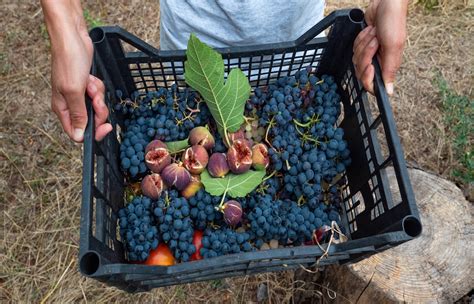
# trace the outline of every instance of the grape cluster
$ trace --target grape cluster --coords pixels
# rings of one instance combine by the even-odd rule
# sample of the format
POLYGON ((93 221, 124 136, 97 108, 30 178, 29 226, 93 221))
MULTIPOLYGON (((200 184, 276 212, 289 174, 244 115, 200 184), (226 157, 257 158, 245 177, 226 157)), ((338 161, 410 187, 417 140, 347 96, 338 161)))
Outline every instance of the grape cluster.
POLYGON ((245 131, 244 135, 246 139, 257 143, 262 142, 265 136, 266 131, 264 127, 259 126, 259 123, 257 119, 256 119, 249 122, 245 123, 244 131, 245 131))
POLYGON ((194 196, 189 199, 189 204, 191 207, 190 215, 192 220, 194 221, 195 228, 199 230, 204 230, 211 223, 218 225, 223 224, 223 218, 222 213, 215 208, 220 202, 221 198, 216 196, 212 196, 203 189, 201 189, 194 196))
POLYGON ((159 224, 159 229, 161 236, 163 242, 167 243, 173 254, 176 259, 184 262, 188 261, 190 257, 196 250, 196 249, 192 242, 194 233, 193 222, 190 217, 190 207, 187 201, 184 197, 178 197, 178 192, 174 190, 170 190, 168 193, 160 198, 153 212, 159 224))
POLYGON ((248 252, 253 250, 253 248, 249 241, 250 237, 250 234, 246 232, 238 232, 229 228, 212 229, 208 228, 204 232, 201 243, 202 243, 202 247, 200 250, 200 254, 205 258, 210 258, 218 256, 236 253, 244 252, 248 252))
POLYGON ((155 225, 155 222, 152 215, 152 207, 153 203, 149 198, 141 196, 137 196, 125 207, 119 210, 118 214, 119 218, 120 235, 126 246, 126 250, 130 261, 145 261, 149 254, 150 250, 154 249, 158 246, 159 240, 158 230, 155 225))
POLYGON ((115 105, 114 110, 125 115, 124 122, 125 129, 122 133, 122 141, 120 149, 121 168, 133 177, 146 172, 147 168, 144 162, 144 150, 146 146, 151 140, 156 139, 164 141, 172 141, 181 140, 187 138, 189 131, 196 126, 200 126, 208 123, 210 117, 210 113, 205 103, 200 102, 198 98, 194 92, 186 89, 178 93, 175 86, 172 86, 170 90, 163 88, 153 92, 149 92, 144 96, 140 96, 136 93, 132 94, 131 98, 122 99, 122 91, 117 91, 115 96, 122 101, 115 105))
MULTIPOLYGON (((324 75, 320 79, 311 73, 311 68, 297 72, 294 76, 280 78, 275 84, 269 86, 265 91, 259 88, 255 89, 251 102, 255 107, 260 126, 266 126, 271 147, 269 153, 273 169, 283 173, 281 184, 285 185, 279 195, 283 198, 287 198, 300 203, 321 198, 323 192, 322 185, 323 181, 332 184, 351 162, 347 143, 343 138, 344 134, 343 129, 335 127, 337 119, 341 112, 340 96, 336 93, 337 85, 332 77, 324 75)), ((247 115, 253 115, 248 110, 247 115)))
POLYGON ((300 245, 312 239, 314 231, 324 225, 330 225, 330 220, 339 221, 339 213, 333 209, 326 211, 327 207, 323 203, 319 203, 313 209, 306 205, 300 206, 292 200, 275 200, 269 195, 262 195, 256 197, 257 202, 252 211, 248 214, 248 218, 251 230, 251 239, 255 241, 255 245, 258 249, 266 242, 273 240, 277 240, 282 245, 300 245), (326 213, 330 213, 331 217, 326 213))

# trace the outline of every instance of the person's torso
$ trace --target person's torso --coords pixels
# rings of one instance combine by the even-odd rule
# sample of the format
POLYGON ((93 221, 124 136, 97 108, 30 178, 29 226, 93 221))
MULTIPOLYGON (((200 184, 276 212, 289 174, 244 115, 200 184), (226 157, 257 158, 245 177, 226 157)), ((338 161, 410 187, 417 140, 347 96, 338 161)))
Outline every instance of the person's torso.
POLYGON ((185 49, 190 33, 196 33, 201 40, 214 47, 237 46, 278 42, 294 40, 322 19, 324 11, 324 0, 274 0, 270 1, 256 0, 160 0, 161 21, 160 36, 160 48, 165 50, 176 49, 185 49))

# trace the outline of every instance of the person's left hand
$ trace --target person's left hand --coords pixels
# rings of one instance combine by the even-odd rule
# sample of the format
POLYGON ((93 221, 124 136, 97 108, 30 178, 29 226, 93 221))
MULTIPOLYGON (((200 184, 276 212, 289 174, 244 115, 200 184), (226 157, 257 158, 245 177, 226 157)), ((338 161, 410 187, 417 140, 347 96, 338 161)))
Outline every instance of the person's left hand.
POLYGON ((382 75, 388 95, 392 95, 394 91, 394 85, 396 74, 401 65, 402 57, 406 36, 406 23, 408 0, 395 1, 391 0, 373 0, 370 4, 365 13, 365 19, 368 25, 355 39, 353 48, 354 54, 352 59, 355 67, 357 77, 361 82, 366 90, 373 94, 373 82, 375 70, 372 61, 373 57, 377 54, 381 65, 382 75))

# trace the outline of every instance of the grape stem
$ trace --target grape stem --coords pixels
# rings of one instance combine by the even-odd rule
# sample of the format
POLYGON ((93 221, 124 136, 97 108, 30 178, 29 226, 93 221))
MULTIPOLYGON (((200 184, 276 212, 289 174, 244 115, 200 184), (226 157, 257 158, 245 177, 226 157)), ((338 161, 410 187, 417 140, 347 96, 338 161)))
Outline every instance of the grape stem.
POLYGON ((295 119, 293 119, 293 122, 298 126, 303 127, 305 128, 310 126, 311 122, 310 120, 309 122, 302 124, 304 123, 302 123, 295 119))
POLYGON ((252 117, 248 117, 244 115, 244 119, 246 123, 248 123, 252 121, 256 120, 256 119, 252 117))
POLYGON ((272 145, 268 138, 269 134, 269 132, 271 128, 274 124, 274 117, 272 117, 272 119, 270 121, 265 134, 265 140, 270 147, 276 151, 277 151, 272 145))
POLYGON ((301 196, 299 197, 297 202, 298 206, 302 206, 305 202, 305 200, 304 196, 301 196))
POLYGON ((165 203, 167 207, 170 205, 170 201, 169 197, 168 192, 166 192, 165 197, 165 203))
POLYGON ((274 176, 277 172, 275 169, 272 173, 264 178, 263 177, 262 183, 274 176))

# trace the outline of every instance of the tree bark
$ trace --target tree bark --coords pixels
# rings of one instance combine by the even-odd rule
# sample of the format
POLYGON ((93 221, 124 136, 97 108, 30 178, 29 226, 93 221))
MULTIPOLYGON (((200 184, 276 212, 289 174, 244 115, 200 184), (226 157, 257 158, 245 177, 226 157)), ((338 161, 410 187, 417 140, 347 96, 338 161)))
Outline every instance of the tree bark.
MULTIPOLYGON (((331 300, 326 291, 322 290, 326 300, 330 303, 397 303, 401 302, 416 303, 452 303, 458 300, 471 291, 474 285, 474 244, 473 205, 465 199, 462 192, 454 183, 420 170, 412 169, 409 172, 420 214, 423 231, 419 237, 396 247, 374 255, 360 262, 345 266, 330 266, 318 277, 318 282, 337 292, 336 299, 331 300)), ((391 169, 388 175, 389 179, 396 179, 391 169)), ((305 280, 311 280, 311 276, 305 274, 305 280)))

